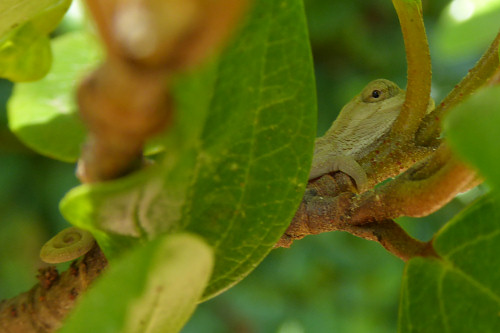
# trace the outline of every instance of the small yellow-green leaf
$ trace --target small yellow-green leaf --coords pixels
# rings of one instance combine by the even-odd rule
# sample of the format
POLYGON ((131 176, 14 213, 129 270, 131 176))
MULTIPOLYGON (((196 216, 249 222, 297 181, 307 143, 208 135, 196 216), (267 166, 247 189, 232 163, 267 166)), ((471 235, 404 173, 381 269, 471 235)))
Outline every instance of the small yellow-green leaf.
POLYGON ((188 234, 173 234, 148 243, 144 246, 136 248, 115 261, 111 261, 108 269, 82 298, 77 307, 70 316, 59 333, 115 332, 132 333, 146 332, 150 333, 179 332, 194 310, 210 277, 213 264, 213 250, 199 237, 188 234))
POLYGON ((51 65, 52 57, 50 46, 50 41, 47 35, 37 30, 30 21, 20 28, 15 30, 11 35, 9 39, 0 45, 0 76, 16 82, 23 81, 30 81, 39 79, 46 75, 51 65))
POLYGON ((48 35, 57 25, 70 5, 72 0, 1 0, 0 5, 0 76, 15 81, 30 81, 40 79, 48 72, 51 62, 50 44, 48 35))
POLYGON ((2 0, 0 3, 0 42, 10 32, 27 22, 32 21, 41 32, 48 33, 52 31, 57 25, 69 7, 72 1, 70 0, 2 0))

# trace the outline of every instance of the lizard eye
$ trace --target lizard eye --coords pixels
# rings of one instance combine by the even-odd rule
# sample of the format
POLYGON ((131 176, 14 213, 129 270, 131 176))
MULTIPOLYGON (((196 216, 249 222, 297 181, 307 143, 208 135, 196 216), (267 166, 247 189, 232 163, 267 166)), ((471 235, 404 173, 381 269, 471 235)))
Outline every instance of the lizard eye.
POLYGON ((371 96, 374 98, 379 98, 381 94, 381 91, 377 90, 373 90, 371 96))
POLYGON ((368 103, 375 103, 389 99, 399 94, 401 91, 398 86, 394 83, 390 81, 382 79, 378 79, 371 82, 365 87, 361 93, 360 97, 363 102, 368 103))

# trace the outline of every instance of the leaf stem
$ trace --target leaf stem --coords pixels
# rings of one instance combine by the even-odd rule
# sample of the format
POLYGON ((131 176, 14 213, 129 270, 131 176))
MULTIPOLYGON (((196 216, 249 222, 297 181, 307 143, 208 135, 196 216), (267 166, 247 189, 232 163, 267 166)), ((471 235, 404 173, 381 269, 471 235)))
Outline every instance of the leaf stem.
POLYGON ((405 45, 408 68, 408 80, 406 98, 400 113, 392 128, 392 136, 406 141, 413 140, 415 134, 418 129, 419 125, 427 110, 431 87, 431 64, 429 48, 422 16, 422 6, 420 0, 392 0, 393 4, 396 10, 400 23, 403 35, 405 45))
POLYGON ((392 220, 386 220, 386 221, 359 226, 353 226, 347 231, 356 236, 362 238, 380 243, 387 251, 403 260, 405 262, 416 256, 427 257, 438 257, 438 256, 433 247, 432 242, 422 242, 412 237, 400 226, 392 220))
POLYGON ((440 134, 442 129, 441 121, 448 111, 456 105, 461 102, 486 83, 490 79, 499 75, 499 55, 500 31, 488 49, 476 64, 461 81, 454 88, 436 108, 436 109, 424 118, 416 136, 416 144, 422 146, 427 146, 432 144, 440 134))

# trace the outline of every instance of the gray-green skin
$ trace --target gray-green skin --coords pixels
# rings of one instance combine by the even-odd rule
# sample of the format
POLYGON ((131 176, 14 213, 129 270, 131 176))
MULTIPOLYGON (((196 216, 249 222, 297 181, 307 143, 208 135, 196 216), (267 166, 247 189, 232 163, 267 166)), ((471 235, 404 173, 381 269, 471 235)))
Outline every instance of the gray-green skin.
POLYGON ((65 262, 73 260, 87 253, 95 244, 95 240, 90 232, 75 227, 71 227, 63 230, 44 244, 40 252, 40 258, 47 263, 53 264, 65 262))
MULTIPOLYGON (((324 136, 316 139, 314 155, 309 180, 334 172, 340 171, 353 178, 360 193, 367 190, 367 176, 365 170, 356 162, 369 152, 370 147, 391 130, 393 124, 400 112, 405 99, 405 91, 401 89, 393 82, 383 79, 378 79, 371 82, 342 109, 338 116, 324 136)), ((430 98, 427 113, 434 109, 434 102, 430 98)))

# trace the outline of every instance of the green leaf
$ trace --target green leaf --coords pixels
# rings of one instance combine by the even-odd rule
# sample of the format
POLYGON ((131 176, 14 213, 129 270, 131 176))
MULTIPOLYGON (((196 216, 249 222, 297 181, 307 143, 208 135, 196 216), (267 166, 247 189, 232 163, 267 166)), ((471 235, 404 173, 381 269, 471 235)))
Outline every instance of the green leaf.
POLYGON ((71 4, 71 0, 1 0, 0 5, 0 76, 15 81, 28 81, 40 79, 49 71, 51 61, 50 41, 48 35, 57 25, 71 4))
POLYGON ((466 333, 475 332, 500 332, 500 203, 492 196, 483 198, 471 206, 444 227, 436 236, 434 246, 441 259, 414 258, 407 263, 403 279, 399 332, 423 332, 427 333, 440 332, 466 333))
POLYGON ((64 35, 55 39, 53 43, 53 49, 56 56, 49 75, 36 82, 16 84, 8 105, 9 128, 28 146, 40 153, 50 157, 69 162, 76 161, 80 153, 80 148, 85 138, 86 131, 77 113, 77 106, 74 98, 78 82, 94 67, 98 60, 102 58, 102 52, 96 40, 91 36, 81 32, 64 35))
POLYGON ((44 34, 40 33, 31 23, 26 23, 20 28, 15 30, 11 35, 9 40, 0 45, 0 77, 6 78, 12 81, 27 81, 36 80, 46 75, 51 65, 52 57, 49 38, 44 34))
POLYGON ((500 86, 483 88, 464 102, 452 110, 444 122, 445 134, 451 147, 465 160, 479 169, 480 173, 484 175, 488 181, 498 189, 500 186, 500 156, 498 148, 498 144, 500 141, 500 112, 500 86))
POLYGON ((77 307, 70 315, 63 328, 58 333, 117 332, 127 333, 148 332, 179 332, 194 310, 210 277, 213 264, 213 253, 210 247, 198 237, 188 234, 173 234, 153 241, 126 254, 118 260, 110 262, 108 269, 82 298, 77 307))
MULTIPOLYGON (((217 62, 194 74, 181 80, 176 88, 177 105, 176 124, 170 128, 164 143, 166 148, 165 158, 155 166, 145 171, 117 181, 95 185, 85 185, 70 191, 61 204, 62 213, 71 223, 94 232, 99 231, 106 233, 104 249, 108 255, 121 252, 114 241, 119 235, 120 241, 146 239, 156 234, 183 229, 200 234, 214 247, 216 255, 214 274, 205 294, 208 297, 222 291, 246 276, 267 254, 286 229, 301 199, 308 176, 314 142, 316 107, 314 78, 303 7, 301 0, 272 1, 256 0, 247 21, 217 62)), ((101 246, 103 234, 96 234, 101 246)))

